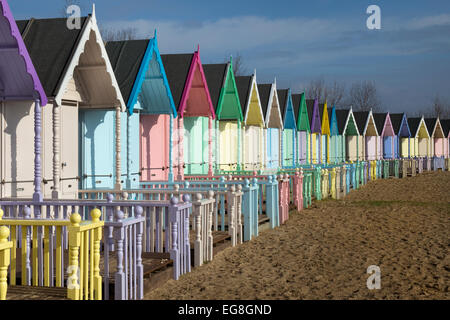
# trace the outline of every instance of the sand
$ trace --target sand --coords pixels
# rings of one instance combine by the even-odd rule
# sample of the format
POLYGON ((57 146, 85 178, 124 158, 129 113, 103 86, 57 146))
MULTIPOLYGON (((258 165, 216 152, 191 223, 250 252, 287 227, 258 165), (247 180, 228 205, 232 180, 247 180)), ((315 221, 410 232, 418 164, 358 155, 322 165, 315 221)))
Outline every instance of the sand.
POLYGON ((177 281, 171 280, 162 287, 146 294, 146 299, 449 299, 450 271, 449 238, 450 226, 450 172, 434 172, 404 179, 377 180, 351 193, 342 201, 326 200, 313 203, 312 207, 300 212, 292 212, 286 224, 278 228, 261 233, 259 237, 234 248, 228 248, 216 255, 213 261, 183 276, 177 281), (368 278, 367 269, 371 265, 378 265, 381 271, 381 289, 369 290, 366 284, 368 278))

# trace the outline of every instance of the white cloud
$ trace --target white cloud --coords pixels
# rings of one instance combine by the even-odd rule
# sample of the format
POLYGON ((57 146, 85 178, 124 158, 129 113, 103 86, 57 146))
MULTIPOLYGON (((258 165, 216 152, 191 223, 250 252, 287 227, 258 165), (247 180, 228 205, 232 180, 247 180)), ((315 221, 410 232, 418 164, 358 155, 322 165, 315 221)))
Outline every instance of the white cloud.
POLYGON ((418 18, 413 19, 407 23, 407 28, 413 30, 420 29, 437 26, 443 26, 450 25, 450 14, 442 14, 440 15, 430 16, 426 17, 418 18))

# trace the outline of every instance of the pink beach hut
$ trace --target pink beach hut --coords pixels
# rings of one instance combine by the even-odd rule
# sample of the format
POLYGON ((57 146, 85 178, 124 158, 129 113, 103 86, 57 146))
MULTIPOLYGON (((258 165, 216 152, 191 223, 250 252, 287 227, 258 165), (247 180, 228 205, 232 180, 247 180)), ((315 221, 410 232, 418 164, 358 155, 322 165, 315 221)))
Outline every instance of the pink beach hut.
POLYGON ((178 121, 175 121, 174 127, 176 132, 174 136, 174 146, 178 152, 174 156, 174 161, 178 163, 179 167, 177 180, 183 180, 185 175, 213 175, 213 121, 216 117, 202 65, 200 58, 200 48, 192 54, 167 54, 161 56, 178 115, 178 121))
POLYGON ((377 157, 380 159, 384 158, 385 159, 393 159, 394 155, 394 138, 395 134, 393 128, 390 118, 389 113, 373 113, 373 115, 379 136, 378 147, 379 152, 377 157))

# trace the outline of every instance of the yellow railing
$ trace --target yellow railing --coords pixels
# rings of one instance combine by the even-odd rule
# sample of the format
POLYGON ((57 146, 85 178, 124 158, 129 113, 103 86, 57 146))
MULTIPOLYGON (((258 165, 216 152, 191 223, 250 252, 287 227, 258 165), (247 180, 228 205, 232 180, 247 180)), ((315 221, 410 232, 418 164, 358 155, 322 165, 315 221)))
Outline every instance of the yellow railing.
POLYGON ((6 300, 7 288, 8 287, 7 280, 7 273, 10 262, 10 251, 12 247, 12 242, 7 240, 9 236, 10 232, 8 228, 3 225, 0 229, 0 300, 6 300))
MULTIPOLYGON (((11 232, 10 237, 12 250, 10 255, 6 254, 8 262, 10 256, 11 261, 10 276, 10 285, 16 285, 17 260, 16 254, 17 246, 21 242, 21 249, 20 253, 22 262, 21 273, 21 285, 37 286, 42 285, 48 287, 53 286, 51 271, 55 270, 55 287, 64 287, 64 272, 63 257, 64 249, 63 242, 67 233, 69 241, 69 259, 67 287, 67 297, 74 300, 91 299, 100 300, 102 295, 102 283, 99 266, 100 258, 100 243, 104 222, 100 220, 101 212, 98 208, 91 211, 92 221, 81 221, 81 216, 77 213, 71 214, 70 221, 64 220, 30 219, 29 212, 25 212, 25 219, 11 219, 2 220, 4 210, 0 210, 0 225, 10 226, 11 232), (55 237, 56 247, 51 246, 53 237, 55 237), (54 260, 54 265, 50 263, 54 260), (49 257, 54 256, 53 260, 49 257)), ((0 284, 3 279, 3 274, 0 274, 0 284)))

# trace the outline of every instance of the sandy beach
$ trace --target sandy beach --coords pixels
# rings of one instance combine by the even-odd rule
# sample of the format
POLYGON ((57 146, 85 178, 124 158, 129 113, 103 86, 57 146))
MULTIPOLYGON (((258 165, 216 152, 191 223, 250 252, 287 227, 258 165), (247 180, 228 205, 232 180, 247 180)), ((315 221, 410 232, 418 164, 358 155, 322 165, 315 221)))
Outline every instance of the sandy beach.
POLYGON ((213 261, 181 277, 179 281, 170 280, 164 286, 146 294, 146 299, 449 299, 450 273, 450 172, 432 172, 404 179, 377 180, 351 193, 343 200, 327 200, 313 203, 312 207, 298 212, 291 212, 288 222, 278 228, 260 233, 259 237, 234 248, 228 248, 216 255, 213 261), (378 265, 381 271, 381 290, 369 290, 366 285, 369 265, 378 265))

